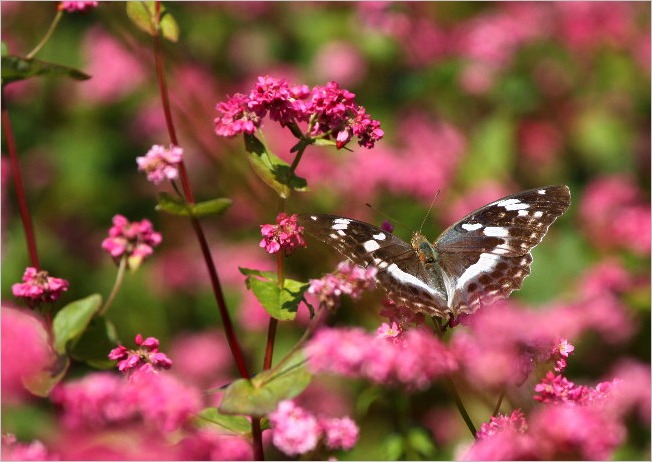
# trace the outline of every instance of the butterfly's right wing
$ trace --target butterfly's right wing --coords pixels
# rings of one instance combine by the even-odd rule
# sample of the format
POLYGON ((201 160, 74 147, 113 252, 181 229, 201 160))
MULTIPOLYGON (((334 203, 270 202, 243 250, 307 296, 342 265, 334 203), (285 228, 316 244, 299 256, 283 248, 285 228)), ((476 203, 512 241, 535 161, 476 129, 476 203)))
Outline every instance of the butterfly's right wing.
POLYGON ((371 265, 377 267, 378 271, 376 278, 381 286, 387 291, 389 298, 398 304, 403 304, 429 315, 445 317, 448 310, 443 282, 425 269, 414 249, 407 243, 390 233, 367 223, 339 216, 322 214, 299 214, 298 219, 299 224, 304 227, 307 233, 337 250, 343 255, 355 263, 363 267, 371 265))

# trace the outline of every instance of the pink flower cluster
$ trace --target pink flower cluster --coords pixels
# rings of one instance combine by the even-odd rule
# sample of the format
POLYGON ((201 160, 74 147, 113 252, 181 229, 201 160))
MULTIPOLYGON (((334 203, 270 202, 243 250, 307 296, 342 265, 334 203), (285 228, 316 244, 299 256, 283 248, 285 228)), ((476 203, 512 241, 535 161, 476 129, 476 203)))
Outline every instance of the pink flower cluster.
POLYGON ((517 410, 509 417, 505 416, 492 419, 492 423, 484 424, 478 434, 480 437, 463 456, 461 460, 610 460, 614 451, 623 440, 626 432, 622 424, 591 407, 575 406, 566 404, 557 406, 547 405, 535 410, 526 423, 521 413, 517 410))
POLYGON ((276 219, 277 225, 270 224, 260 225, 263 238, 258 246, 265 248, 268 253, 272 254, 284 250, 286 255, 290 255, 295 249, 306 245, 302 235, 303 227, 297 224, 297 215, 291 215, 281 212, 276 219))
POLYGON ((402 333, 398 339, 382 339, 357 328, 342 329, 336 328, 321 328, 306 346, 306 352, 309 358, 309 368, 316 373, 333 373, 350 377, 359 377, 368 379, 374 382, 389 385, 402 385, 409 389, 425 389, 435 380, 441 376, 456 370, 458 366, 453 356, 440 341, 429 332, 422 329, 413 329, 402 333))
POLYGON ((515 409, 509 416, 500 414, 491 417, 490 422, 482 423, 476 434, 477 439, 485 439, 493 436, 507 429, 511 429, 523 434, 527 429, 527 423, 524 414, 519 409, 515 409))
POLYGON ((31 303, 54 302, 60 297, 62 293, 68 290, 69 284, 66 280, 49 276, 48 271, 39 271, 33 267, 27 267, 22 278, 23 283, 16 283, 12 285, 12 292, 15 297, 25 299, 31 303))
POLYGON ((344 294, 356 299, 365 291, 375 287, 375 277, 377 273, 377 268, 372 266, 365 268, 358 266, 347 260, 339 263, 335 272, 326 274, 321 279, 311 279, 308 293, 315 296, 318 300, 318 304, 330 308, 338 307, 340 298, 344 294))
POLYGON ((99 372, 86 375, 81 379, 60 384, 52 393, 52 401, 62 407, 61 419, 65 427, 71 429, 99 429, 128 423, 139 422, 160 431, 169 432, 175 431, 187 422, 190 417, 202 408, 201 395, 199 391, 183 384, 169 374, 155 374, 141 373, 133 375, 133 380, 126 380, 122 377, 107 372, 99 372))
POLYGON ((138 347, 138 350, 130 350, 121 345, 113 349, 108 355, 109 359, 118 361, 117 366, 120 371, 126 373, 131 374, 135 372, 154 372, 163 369, 169 369, 172 365, 172 360, 163 353, 158 351, 159 345, 158 339, 151 337, 144 339, 141 334, 137 334, 135 338, 135 342, 138 347))
POLYGON ((119 214, 113 217, 113 225, 109 231, 109 237, 102 242, 102 248, 108 252, 115 260, 125 255, 129 258, 129 264, 130 268, 135 269, 142 261, 153 253, 153 248, 159 245, 162 240, 161 234, 155 231, 151 222, 146 219, 139 221, 129 222, 127 218, 119 214))
POLYGON ((309 452, 316 448, 319 442, 323 441, 326 447, 332 450, 339 449, 350 450, 358 441, 359 429, 353 420, 348 417, 332 418, 314 415, 305 409, 297 405, 293 401, 287 400, 280 403, 275 411, 269 414, 269 418, 272 429, 272 441, 274 445, 287 455, 292 456, 309 452))
POLYGON ((548 372, 541 382, 535 386, 535 390, 538 394, 534 396, 535 400, 545 403, 568 403, 580 405, 593 404, 605 399, 616 382, 601 382, 593 388, 582 385, 578 386, 561 375, 556 375, 552 372, 548 372))
POLYGON ((58 10, 62 11, 64 10, 71 13, 74 12, 82 12, 98 6, 99 2, 97 1, 61 1, 58 5, 58 10))
POLYGON ((304 122, 308 124, 307 134, 313 138, 335 139, 337 148, 342 148, 355 136, 361 146, 371 148, 385 135, 378 121, 371 119, 363 107, 355 104, 355 94, 340 88, 336 82, 330 82, 324 86, 316 86, 311 90, 305 85, 291 85, 286 79, 278 79, 268 76, 259 76, 255 85, 248 95, 237 93, 228 100, 217 104, 216 109, 221 115, 214 120, 216 134, 220 136, 234 136, 241 133, 253 134, 261 125, 264 117, 269 115, 270 119, 278 122, 283 126, 304 122))
POLYGON ((166 180, 175 180, 179 175, 179 165, 182 161, 183 157, 183 149, 177 146, 171 145, 168 149, 161 145, 154 145, 146 154, 145 156, 137 158, 138 170, 146 172, 148 181, 157 185, 166 180))
POLYGON ((604 248, 624 248, 640 255, 649 255, 651 248, 650 240, 651 228, 651 215, 649 201, 644 200, 633 179, 623 175, 612 175, 597 179, 587 186, 580 205, 580 217, 584 230, 595 244, 604 248))

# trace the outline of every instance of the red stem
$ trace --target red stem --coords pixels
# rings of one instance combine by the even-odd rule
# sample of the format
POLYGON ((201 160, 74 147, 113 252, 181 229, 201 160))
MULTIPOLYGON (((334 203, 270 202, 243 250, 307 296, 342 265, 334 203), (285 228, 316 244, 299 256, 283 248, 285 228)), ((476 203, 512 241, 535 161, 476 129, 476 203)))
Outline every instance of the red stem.
MULTIPOLYGON (((199 220, 191 215, 191 222, 200 246, 208 271, 229 346, 241 376, 246 379, 251 378, 246 367, 242 350, 238 341, 227 309, 217 271, 204 233, 199 220)), ((168 133, 172 144, 179 146, 174 125, 165 75, 160 35, 154 35, 155 46, 155 58, 156 72, 168 133)), ((252 417, 252 433, 254 456, 255 460, 264 460, 261 423, 259 418, 252 417)), ((185 165, 182 161, 178 167, 185 199, 187 203, 191 204, 195 203, 185 165)), ((160 1, 155 1, 155 12, 158 24, 160 17, 160 1)))
POLYGON ((25 234, 26 240, 31 266, 39 270, 41 269, 38 254, 36 239, 24 187, 17 153, 15 140, 12 129, 3 88, 2 93, 2 103, 1 114, 3 131, 6 142, 11 164, 11 173, 13 177, 20 214, 25 234))

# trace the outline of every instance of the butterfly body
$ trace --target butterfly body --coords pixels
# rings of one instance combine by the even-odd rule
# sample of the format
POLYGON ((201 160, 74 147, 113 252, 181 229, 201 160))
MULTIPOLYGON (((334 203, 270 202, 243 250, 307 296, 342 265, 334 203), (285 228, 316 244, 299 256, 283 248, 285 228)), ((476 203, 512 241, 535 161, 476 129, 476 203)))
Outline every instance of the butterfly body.
POLYGON ((395 303, 402 304, 431 316, 446 318, 473 312, 479 307, 508 296, 512 291, 520 288, 523 280, 530 273, 531 249, 539 243, 549 227, 570 206, 570 192, 567 186, 550 186, 521 192, 493 202, 471 213, 446 229, 432 245, 421 233, 414 233, 409 244, 392 234, 365 222, 333 215, 311 214, 299 214, 299 222, 309 234, 331 246, 360 266, 375 265, 378 269, 377 280, 395 303))

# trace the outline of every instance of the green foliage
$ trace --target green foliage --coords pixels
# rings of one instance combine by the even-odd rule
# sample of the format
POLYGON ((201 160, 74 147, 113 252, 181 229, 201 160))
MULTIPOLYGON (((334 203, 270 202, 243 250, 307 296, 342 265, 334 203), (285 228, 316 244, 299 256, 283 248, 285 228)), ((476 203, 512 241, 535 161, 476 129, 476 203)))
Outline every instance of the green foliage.
POLYGON ((9 83, 26 79, 37 76, 66 76, 76 80, 86 80, 92 77, 76 69, 63 65, 47 62, 32 58, 28 59, 13 55, 7 55, 4 47, 1 62, 1 73, 3 86, 9 83))
POLYGON ((158 197, 158 202, 155 208, 158 211, 163 211, 173 215, 182 216, 192 216, 199 217, 211 215, 222 215, 233 204, 232 200, 227 198, 218 198, 193 204, 192 207, 182 199, 167 193, 160 193, 158 197))
POLYGON ((70 303, 61 309, 54 317, 53 322, 54 348, 60 354, 65 354, 82 335, 93 317, 98 311, 102 302, 101 296, 97 294, 93 294, 83 299, 80 299, 70 303))
POLYGON ((279 286, 276 273, 270 272, 265 272, 244 268, 239 268, 240 272, 246 276, 245 282, 248 289, 251 290, 261 304, 272 317, 279 320, 285 321, 294 319, 300 303, 303 299, 303 294, 310 284, 285 278, 282 290, 279 286))
POLYGON ((251 424, 250 420, 243 416, 237 415, 229 415, 221 413, 219 409, 214 407, 203 409, 195 418, 195 423, 202 428, 213 428, 222 433, 236 435, 247 436, 251 434, 251 424))
MULTIPOLYGON (((155 7, 155 1, 128 1, 126 4, 127 15, 138 28, 153 36, 157 34, 155 7)), ((162 3, 161 3, 159 28, 163 37, 173 42, 177 42, 179 35, 179 27, 173 16, 167 11, 162 3)))
POLYGON ((307 191, 307 181, 303 178, 296 176, 291 169, 290 165, 271 152, 259 139, 252 135, 244 134, 245 148, 249 154, 248 159, 255 173, 283 199, 287 199, 290 195, 292 190, 303 191, 307 191))
POLYGON ((309 384, 312 378, 305 365, 305 359, 303 353, 299 351, 286 361, 281 366, 271 370, 263 371, 251 379, 239 379, 233 382, 226 390, 219 408, 220 413, 231 415, 249 415, 255 417, 261 417, 273 411, 280 401, 293 398, 301 393, 309 384))

